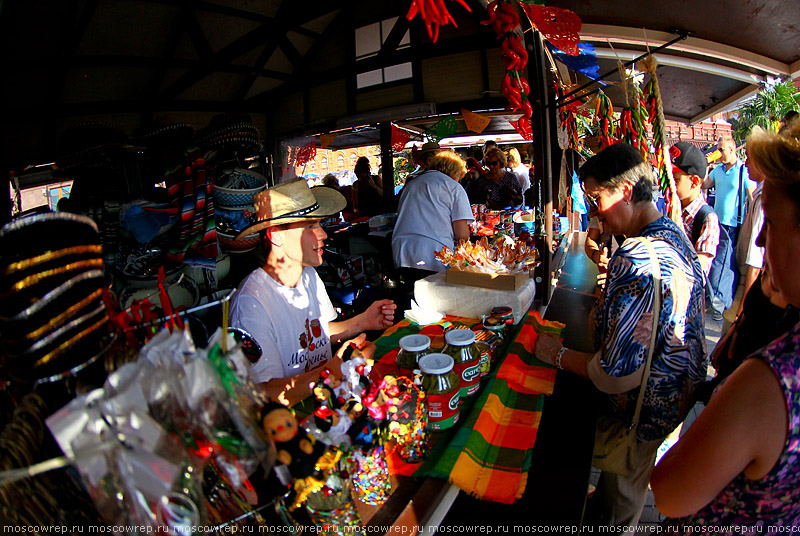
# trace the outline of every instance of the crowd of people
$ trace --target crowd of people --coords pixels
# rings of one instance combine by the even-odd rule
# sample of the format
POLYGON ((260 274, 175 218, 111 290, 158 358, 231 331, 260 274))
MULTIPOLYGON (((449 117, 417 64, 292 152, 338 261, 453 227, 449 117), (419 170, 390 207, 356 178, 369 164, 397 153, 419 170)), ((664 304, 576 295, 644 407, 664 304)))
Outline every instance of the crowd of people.
MULTIPOLYGON (((793 121, 777 134, 755 129, 746 141, 746 162, 741 162, 733 139, 720 139, 721 163, 710 168, 703 152, 691 143, 677 142, 669 151, 683 221, 675 223, 653 201, 653 168, 636 148, 624 143, 613 144, 586 161, 576 172, 585 209, 592 218, 585 251, 601 272, 602 291, 590 321, 595 350, 587 353, 565 347, 557 337, 540 335, 535 344, 535 357, 560 369, 589 379, 606 398, 597 429, 616 421, 635 431, 636 442, 626 452, 626 468, 603 470, 590 502, 590 522, 619 526, 637 525, 650 485, 669 531, 684 533, 689 526, 712 523, 757 526, 800 525, 800 370, 800 281, 794 274, 800 255, 800 121, 793 121), (735 316, 712 356, 706 352, 705 315, 719 318, 726 308, 735 316), (699 400, 706 405, 699 417, 654 468, 657 450, 699 400), (708 205, 705 190, 714 184, 717 198, 708 205), (717 377, 708 382, 709 363, 713 364, 717 377)), ((344 348, 356 346, 368 357, 374 349, 363 333, 393 325, 396 304, 380 299, 354 318, 339 322, 314 267, 321 265, 324 233, 319 220, 339 213, 351 203, 357 214, 380 204, 381 190, 365 159, 356 164, 357 181, 349 201, 336 186, 309 188, 303 179, 282 183, 255 196, 258 223, 241 233, 261 232, 268 257, 240 286, 231 308, 232 325, 250 333, 266 352, 252 371, 273 398, 294 402, 308 396, 308 380, 320 367, 341 359, 344 348)), ((463 156, 429 142, 413 155, 418 166, 400 191, 397 220, 392 239, 394 265, 413 279, 445 269, 432 253, 470 237, 471 203, 497 208, 520 206, 532 177, 516 152, 488 146, 479 158, 463 156)))

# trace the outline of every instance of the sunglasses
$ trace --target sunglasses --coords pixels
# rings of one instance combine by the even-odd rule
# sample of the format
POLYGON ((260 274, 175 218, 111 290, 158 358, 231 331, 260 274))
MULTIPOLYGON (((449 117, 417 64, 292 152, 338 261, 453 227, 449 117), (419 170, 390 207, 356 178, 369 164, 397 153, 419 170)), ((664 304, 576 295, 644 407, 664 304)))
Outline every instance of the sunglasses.
POLYGON ((500 164, 500 162, 495 160, 496 161, 487 161, 485 162, 488 166, 492 167, 500 164))
POLYGON ((584 193, 584 197, 586 204, 589 209, 599 210, 598 204, 599 194, 595 196, 591 196, 588 194, 584 193))

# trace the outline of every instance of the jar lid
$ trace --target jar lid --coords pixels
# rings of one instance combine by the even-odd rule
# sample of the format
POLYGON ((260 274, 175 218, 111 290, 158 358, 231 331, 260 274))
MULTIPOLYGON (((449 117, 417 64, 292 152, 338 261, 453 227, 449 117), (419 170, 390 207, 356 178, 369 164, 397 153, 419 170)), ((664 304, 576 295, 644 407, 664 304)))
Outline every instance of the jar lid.
POLYGON ((466 346, 475 342, 476 336, 472 330, 468 329, 454 329, 445 333, 445 340, 447 344, 458 346, 466 346))
POLYGON ((449 372, 453 369, 454 361, 452 357, 446 354, 438 353, 433 353, 421 357, 419 361, 419 365, 423 373, 430 374, 444 374, 449 372))
POLYGON ((504 329, 506 324, 505 320, 495 316, 491 316, 484 320, 483 324, 486 329, 493 330, 504 329))
POLYGON ((494 307, 491 311, 491 315, 494 316, 503 316, 512 314, 512 308, 507 306, 496 306, 498 307, 494 307))
POLYGON ((405 350, 411 352, 416 352, 425 350, 430 347, 431 341, 428 336, 417 334, 412 335, 406 335, 399 340, 400 347, 405 350))

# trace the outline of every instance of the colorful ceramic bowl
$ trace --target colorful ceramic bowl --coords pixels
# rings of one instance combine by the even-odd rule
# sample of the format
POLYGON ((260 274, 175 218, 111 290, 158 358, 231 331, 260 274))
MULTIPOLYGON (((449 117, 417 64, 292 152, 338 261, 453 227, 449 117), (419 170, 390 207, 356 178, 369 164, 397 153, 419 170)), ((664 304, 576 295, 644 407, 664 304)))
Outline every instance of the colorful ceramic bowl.
POLYGON ((253 198, 255 194, 266 189, 267 179, 262 175, 253 171, 239 168, 236 168, 229 174, 218 176, 212 191, 215 206, 231 209, 245 209, 253 206, 253 198))
POLYGON ((218 242, 223 250, 233 253, 238 253, 251 251, 258 245, 260 238, 260 233, 253 233, 244 237, 243 239, 236 240, 236 234, 230 234, 217 231, 218 242))

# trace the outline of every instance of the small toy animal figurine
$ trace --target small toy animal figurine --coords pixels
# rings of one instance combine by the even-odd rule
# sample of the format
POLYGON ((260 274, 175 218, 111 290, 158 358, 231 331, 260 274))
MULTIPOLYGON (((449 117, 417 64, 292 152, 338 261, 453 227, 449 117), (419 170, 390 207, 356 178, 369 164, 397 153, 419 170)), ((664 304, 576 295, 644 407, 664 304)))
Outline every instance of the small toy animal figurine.
POLYGON ((322 489, 329 473, 341 456, 341 451, 330 448, 319 442, 299 426, 295 417, 288 407, 271 401, 261 409, 260 420, 265 433, 276 445, 278 461, 287 466, 293 479, 296 495, 290 510, 302 504, 311 493, 322 489))

